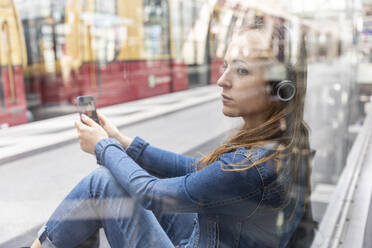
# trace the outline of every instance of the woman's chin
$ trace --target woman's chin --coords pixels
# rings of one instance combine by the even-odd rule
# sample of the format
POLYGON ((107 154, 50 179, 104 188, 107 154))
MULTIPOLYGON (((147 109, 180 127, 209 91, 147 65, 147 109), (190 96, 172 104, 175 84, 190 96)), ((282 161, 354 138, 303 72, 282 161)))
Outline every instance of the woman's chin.
POLYGON ((228 117, 239 117, 239 115, 238 115, 232 111, 229 111, 229 109, 226 109, 225 106, 222 110, 223 114, 228 117))

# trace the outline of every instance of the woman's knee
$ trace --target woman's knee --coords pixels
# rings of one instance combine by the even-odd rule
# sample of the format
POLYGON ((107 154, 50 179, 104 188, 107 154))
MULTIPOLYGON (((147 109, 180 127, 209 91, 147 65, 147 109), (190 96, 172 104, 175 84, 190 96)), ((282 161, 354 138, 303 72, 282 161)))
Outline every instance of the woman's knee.
POLYGON ((99 167, 93 171, 88 175, 86 179, 88 180, 90 192, 93 198, 94 197, 104 197, 108 195, 113 195, 122 194, 122 190, 120 186, 117 182, 114 177, 108 169, 104 167, 99 167))
POLYGON ((95 205, 96 212, 103 218, 110 218, 112 219, 114 215, 116 219, 117 218, 122 217, 132 216, 135 202, 123 187, 119 184, 111 173, 107 168, 103 167, 99 167, 90 173, 87 177, 89 185, 89 190, 90 198, 92 199, 91 203, 95 205), (124 208, 117 212, 116 210, 121 208, 124 208), (116 209, 114 212, 110 211, 113 209, 116 209), (118 216, 116 212, 120 213, 118 216))
POLYGON ((88 176, 89 177, 94 180, 109 180, 113 177, 110 171, 106 168, 102 166, 100 166, 92 171, 88 176))

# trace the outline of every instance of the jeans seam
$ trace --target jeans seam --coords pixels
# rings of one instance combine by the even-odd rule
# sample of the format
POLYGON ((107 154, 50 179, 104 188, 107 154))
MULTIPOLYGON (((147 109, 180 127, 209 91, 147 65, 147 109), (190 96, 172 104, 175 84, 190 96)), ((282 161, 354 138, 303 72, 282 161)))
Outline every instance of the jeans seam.
MULTIPOLYGON (((44 227, 44 229, 42 233, 40 234, 45 233, 46 237, 45 238, 42 242, 39 243, 41 243, 41 246, 42 244, 44 248, 57 248, 57 246, 52 242, 48 236, 47 229, 48 228, 44 225, 43 229, 44 227)), ((39 240, 40 242, 40 238, 39 240)))
POLYGON ((199 226, 197 227, 196 238, 195 239, 194 248, 197 248, 199 244, 200 234, 200 226, 198 223, 199 226))
POLYGON ((237 248, 239 245, 240 240, 242 225, 242 223, 239 221, 238 223, 239 233, 234 241, 234 246, 232 247, 237 248))
MULTIPOLYGON (((254 215, 254 213, 258 210, 260 206, 263 201, 263 197, 264 197, 265 192, 264 189, 261 195, 261 198, 256 207, 252 212, 252 213, 245 218, 245 219, 249 218, 254 215)), ((262 182, 263 185, 263 183, 262 177, 257 167, 255 167, 257 170, 261 178, 262 182)))

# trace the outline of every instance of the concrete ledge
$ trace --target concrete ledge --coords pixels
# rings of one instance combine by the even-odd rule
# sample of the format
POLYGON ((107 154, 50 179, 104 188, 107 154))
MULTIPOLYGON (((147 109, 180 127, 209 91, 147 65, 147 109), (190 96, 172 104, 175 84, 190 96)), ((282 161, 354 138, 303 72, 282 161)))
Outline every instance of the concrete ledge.
POLYGON ((368 213, 371 198, 372 182, 370 178, 372 174, 372 170, 370 166, 371 156, 369 156, 371 149, 372 132, 371 128, 372 122, 372 111, 370 110, 362 128, 348 156, 346 165, 339 179, 336 187, 320 225, 314 241, 311 248, 345 247, 362 248, 368 213))

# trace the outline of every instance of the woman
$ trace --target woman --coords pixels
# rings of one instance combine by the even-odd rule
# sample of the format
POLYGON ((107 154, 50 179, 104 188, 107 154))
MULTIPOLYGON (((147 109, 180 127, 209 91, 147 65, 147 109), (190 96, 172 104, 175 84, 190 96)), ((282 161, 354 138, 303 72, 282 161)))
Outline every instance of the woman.
POLYGON ((309 153, 308 132, 303 120, 305 85, 305 67, 301 60, 284 74, 285 80, 273 78, 271 71, 276 66, 281 69, 287 59, 283 57, 283 27, 273 26, 269 29, 244 30, 238 33, 229 46, 224 61, 224 72, 217 84, 222 88, 223 114, 230 117, 242 117, 245 123, 240 130, 225 143, 199 161, 193 158, 176 154, 153 147, 139 137, 132 139, 121 134, 103 115, 99 115, 101 126, 84 115, 83 122, 76 121, 82 151, 96 155, 97 161, 101 166, 81 181, 58 207, 39 234, 32 247, 76 247, 103 226, 111 247, 244 247, 286 247, 304 214, 309 187, 309 153))

